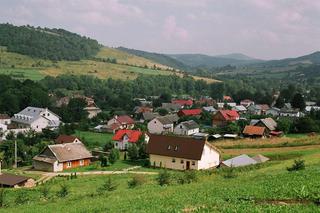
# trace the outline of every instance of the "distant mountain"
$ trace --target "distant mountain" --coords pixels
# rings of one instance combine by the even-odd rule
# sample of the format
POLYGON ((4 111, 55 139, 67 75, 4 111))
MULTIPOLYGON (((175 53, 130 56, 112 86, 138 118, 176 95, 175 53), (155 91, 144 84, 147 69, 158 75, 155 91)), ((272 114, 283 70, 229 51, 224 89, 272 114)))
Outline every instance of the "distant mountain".
POLYGON ((201 54, 170 54, 172 55, 167 55, 191 67, 205 67, 209 68, 216 67, 220 67, 230 65, 238 66, 243 65, 251 64, 261 62, 261 60, 255 59, 253 59, 247 56, 240 54, 234 54, 219 56, 212 56, 201 54))
POLYGON ((151 60, 160 64, 166 65, 173 68, 186 71, 191 70, 191 68, 182 62, 179 61, 167 55, 158 53, 154 53, 140 50, 126 48, 124 47, 119 47, 115 49, 117 49, 131 54, 151 60))

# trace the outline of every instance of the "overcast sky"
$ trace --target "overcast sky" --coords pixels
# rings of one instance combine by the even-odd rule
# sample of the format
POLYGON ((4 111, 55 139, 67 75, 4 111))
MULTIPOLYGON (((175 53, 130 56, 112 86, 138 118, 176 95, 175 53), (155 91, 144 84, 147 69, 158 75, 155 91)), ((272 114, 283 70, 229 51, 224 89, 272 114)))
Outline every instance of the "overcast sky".
POLYGON ((212 55, 240 52, 254 57, 266 59, 292 57, 303 55, 320 50, 320 0, 0 0, 0 22, 7 22, 17 25, 31 25, 36 26, 62 28, 88 36, 96 39, 101 43, 108 46, 122 46, 149 51, 165 53, 202 53, 212 55))

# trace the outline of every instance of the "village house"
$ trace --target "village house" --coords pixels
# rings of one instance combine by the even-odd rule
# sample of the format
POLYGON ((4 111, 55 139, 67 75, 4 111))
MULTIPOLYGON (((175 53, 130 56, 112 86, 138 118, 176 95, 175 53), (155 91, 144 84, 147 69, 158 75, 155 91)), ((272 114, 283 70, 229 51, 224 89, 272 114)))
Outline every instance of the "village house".
POLYGON ((201 97, 200 99, 195 101, 195 104, 203 106, 212 106, 216 103, 215 102, 211 97, 205 96, 206 97, 201 97))
POLYGON ((242 105, 238 105, 232 108, 232 109, 236 111, 240 114, 245 114, 247 112, 247 108, 242 105))
POLYGON ((195 121, 191 120, 187 121, 182 122, 175 127, 174 130, 174 134, 179 135, 184 135, 188 136, 192 135, 196 133, 199 133, 199 126, 195 121))
POLYGON ((193 105, 193 101, 189 99, 188 100, 178 99, 174 99, 176 100, 172 100, 171 103, 174 104, 178 104, 182 106, 183 108, 187 107, 191 107, 193 105))
POLYGON ((160 116, 159 113, 148 112, 144 112, 146 113, 143 113, 140 119, 140 121, 141 123, 148 122, 153 119, 160 116))
POLYGON ((59 135, 58 138, 55 139, 55 143, 57 144, 72 143, 80 142, 82 141, 78 138, 74 136, 68 135, 59 135))
POLYGON ((248 108, 248 113, 252 115, 266 115, 267 111, 271 108, 266 104, 260 104, 258 105, 250 105, 248 108))
POLYGON ((183 108, 184 107, 180 104, 176 103, 162 103, 162 106, 160 108, 164 109, 171 113, 175 113, 179 111, 179 110, 183 108))
POLYGON ((9 125, 11 123, 11 119, 9 115, 5 114, 0 114, 0 124, 7 125, 9 125))
POLYGON ((273 120, 275 119, 269 118, 266 118, 258 120, 254 123, 252 124, 255 126, 265 127, 265 132, 266 136, 269 136, 271 134, 278 135, 279 133, 280 132, 276 131, 277 127, 277 122, 273 120))
POLYGON ((274 117, 278 117, 280 114, 280 109, 275 107, 272 107, 266 111, 266 115, 270 115, 274 117))
POLYGON ((219 110, 214 116, 213 114, 212 120, 212 124, 214 127, 219 126, 225 126, 232 122, 234 122, 240 119, 240 117, 238 113, 234 110, 219 110))
POLYGON ((35 184, 35 180, 29 177, 12 174, 6 173, 2 173, 0 170, 0 187, 5 188, 22 188, 20 187, 29 188, 33 187, 37 184, 35 184))
POLYGON ((174 126, 179 119, 179 117, 175 114, 170 114, 172 115, 160 116, 162 117, 157 117, 153 119, 147 124, 148 132, 152 133, 153 134, 163 134, 173 132, 174 128, 174 126))
POLYGON ((242 132, 245 137, 258 138, 262 138, 266 137, 266 129, 265 127, 257 126, 252 126, 248 125, 244 128, 243 132, 242 132))
POLYGON ((216 109, 212 106, 205 106, 207 107, 203 107, 202 109, 207 112, 214 114, 216 111, 217 113, 217 109, 216 109))
POLYGON ((60 117, 46 108, 30 107, 28 107, 16 114, 11 118, 11 121, 16 124, 17 124, 18 128, 30 128, 36 131, 37 132, 42 132, 42 130, 46 128, 49 129, 57 129, 61 123, 60 118, 60 117))
POLYGON ((126 115, 115 115, 114 117, 107 122, 107 126, 105 127, 107 132, 110 132, 115 133, 117 130, 122 129, 133 129, 134 127, 135 122, 134 121, 130 116, 126 115))
POLYGON ((179 117, 190 116, 198 117, 199 118, 201 117, 202 109, 183 109, 181 110, 177 113, 179 117))
POLYGON ((79 142, 74 142, 72 143, 65 143, 52 145, 48 145, 42 152, 33 158, 33 166, 35 170, 45 171, 50 172, 60 172, 64 170, 69 169, 85 166, 89 165, 91 161, 92 156, 90 152, 86 148, 83 143, 79 142))
POLYGON ((219 165, 221 155, 220 150, 209 143, 205 139, 201 140, 197 140, 193 138, 189 138, 176 136, 154 135, 151 135, 149 141, 147 145, 147 153, 149 154, 150 164, 156 167, 172 169, 179 170, 190 170, 188 169, 199 170, 213 168, 219 165))
POLYGON ((87 105, 84 109, 88 114, 88 118, 90 119, 96 117, 99 113, 103 112, 102 111, 95 103, 93 99, 88 99, 87 101, 87 105))
POLYGON ((234 102, 218 102, 217 105, 218 109, 223 109, 227 107, 231 107, 232 108, 236 106, 237 104, 234 102))
POLYGON ((279 116, 282 117, 286 117, 299 118, 304 116, 304 113, 302 112, 298 109, 294 109, 282 108, 280 111, 280 112, 279 116))
MULTIPOLYGON (((141 138, 143 135, 143 133, 141 131, 137 130, 127 130, 123 129, 125 130, 120 130, 116 132, 114 136, 113 135, 112 140, 114 143, 114 147, 120 150, 127 150, 127 148, 131 145, 129 144, 134 144, 138 142, 141 138)), ((147 135, 146 135, 145 136, 146 141, 148 137, 147 135)))
POLYGON ((245 99, 245 100, 240 101, 240 105, 241 105, 247 108, 251 105, 254 105, 255 103, 255 102, 249 99, 245 99))
POLYGON ((230 96, 225 95, 224 97, 223 95, 223 102, 233 102, 233 98, 230 96))

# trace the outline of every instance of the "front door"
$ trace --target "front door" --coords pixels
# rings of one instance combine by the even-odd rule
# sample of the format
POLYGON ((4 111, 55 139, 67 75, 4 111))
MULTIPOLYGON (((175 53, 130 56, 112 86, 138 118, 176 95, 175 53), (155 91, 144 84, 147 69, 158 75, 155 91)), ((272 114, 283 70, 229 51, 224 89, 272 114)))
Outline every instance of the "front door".
POLYGON ((190 161, 186 161, 186 170, 189 170, 190 168, 190 161))

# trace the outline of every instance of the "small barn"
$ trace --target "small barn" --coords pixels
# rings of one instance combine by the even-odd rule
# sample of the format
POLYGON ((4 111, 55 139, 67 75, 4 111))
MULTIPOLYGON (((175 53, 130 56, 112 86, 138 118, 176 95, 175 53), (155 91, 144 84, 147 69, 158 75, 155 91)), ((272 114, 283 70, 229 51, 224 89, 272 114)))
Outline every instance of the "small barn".
POLYGON ((6 173, 1 173, 0 176, 0 185, 1 187, 10 188, 18 188, 23 187, 30 188, 35 186, 35 180, 29 177, 12 174, 6 173))

